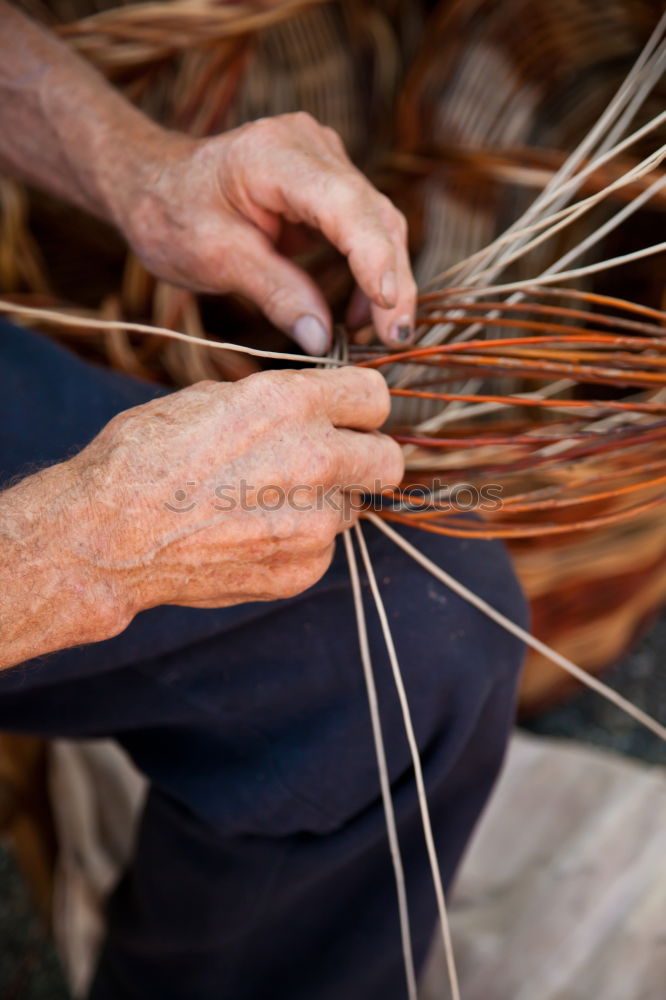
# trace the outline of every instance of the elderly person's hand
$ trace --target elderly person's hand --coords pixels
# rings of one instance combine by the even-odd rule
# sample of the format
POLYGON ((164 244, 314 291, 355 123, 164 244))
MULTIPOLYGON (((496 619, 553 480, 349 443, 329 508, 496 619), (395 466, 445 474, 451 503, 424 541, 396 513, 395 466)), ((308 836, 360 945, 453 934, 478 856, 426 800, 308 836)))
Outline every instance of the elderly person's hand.
POLYGON ((109 423, 91 444, 67 464, 84 487, 93 527, 88 537, 88 556, 84 546, 75 553, 94 578, 97 572, 113 583, 134 612, 158 604, 217 606, 292 596, 314 584, 330 565, 336 534, 351 523, 350 492, 377 492, 399 483, 403 474, 402 450, 393 439, 376 431, 388 414, 390 399, 384 379, 374 370, 349 368, 332 371, 288 371, 259 373, 235 383, 204 382, 121 413, 109 423))
POLYGON ((107 638, 120 632, 138 612, 163 603, 207 607, 288 597, 309 588, 326 570, 332 557, 335 537, 356 515, 345 502, 350 490, 378 491, 400 482, 403 472, 402 452, 396 442, 376 431, 388 414, 389 394, 383 378, 375 371, 350 367, 333 371, 263 372, 235 383, 203 382, 118 414, 80 454, 29 477, 0 494, 0 668, 58 648, 107 638))
POLYGON ((238 292, 249 298, 277 325, 311 354, 324 354, 331 340, 331 318, 324 298, 310 278, 275 248, 283 222, 306 224, 321 232, 346 256, 359 288, 370 300, 373 321, 380 338, 392 346, 409 342, 413 332, 416 292, 408 257, 405 217, 350 163, 338 134, 302 112, 258 120, 213 138, 197 140, 159 126, 127 102, 119 92, 52 35, 0 0, 0 36, 7 40, 0 63, 0 161, 11 172, 53 192, 116 224, 149 270, 163 279, 195 290, 213 293, 238 292))
POLYGON ((114 197, 115 219, 147 269, 168 281, 204 292, 239 292, 256 303, 266 316, 311 354, 322 355, 330 343, 331 320, 325 300, 311 279, 273 247, 284 221, 304 223, 321 231, 346 257, 359 287, 371 301, 373 322, 382 341, 392 346, 409 341, 413 330, 416 290, 407 254, 405 217, 350 163, 338 134, 304 112, 258 120, 214 138, 198 142, 167 132, 145 147, 141 165, 114 197))

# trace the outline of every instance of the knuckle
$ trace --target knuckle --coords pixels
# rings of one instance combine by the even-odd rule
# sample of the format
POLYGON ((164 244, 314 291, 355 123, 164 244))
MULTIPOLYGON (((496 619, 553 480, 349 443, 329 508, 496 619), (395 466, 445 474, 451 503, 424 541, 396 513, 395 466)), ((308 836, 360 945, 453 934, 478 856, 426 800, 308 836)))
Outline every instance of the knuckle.
POLYGON ((247 149, 252 152, 260 150, 266 151, 267 147, 283 146, 288 140, 292 130, 285 119, 290 116, 284 115, 261 117, 239 127, 236 131, 239 141, 247 143, 247 149))
POLYGON ((186 393, 191 396, 202 395, 208 396, 220 390, 220 383, 213 379, 203 379, 194 383, 182 390, 184 394, 186 393))
POLYGON ((247 124, 246 128, 248 134, 254 133, 255 134, 272 135, 280 132, 282 123, 281 116, 265 116, 257 119, 247 124))
POLYGON ((329 568, 333 559, 335 548, 335 544, 333 541, 324 552, 320 554, 316 562, 317 579, 324 575, 329 568))
POLYGON ((289 571, 281 575, 275 582, 275 589, 279 597, 284 598, 289 598, 297 596, 312 585, 301 567, 297 569, 290 567, 289 571))
POLYGON ((300 423, 304 417, 310 417, 314 408, 315 397, 311 380, 307 378, 307 373, 294 371, 260 373, 266 378, 258 376, 255 385, 261 400, 262 408, 267 406, 273 413, 282 418, 286 417, 300 423))
POLYGON ((332 544, 339 529, 340 523, 340 512, 327 506, 318 512, 313 534, 313 541, 317 543, 316 548, 319 550, 326 548, 332 544))
POLYGON ((309 404, 313 402, 316 396, 316 386, 311 373, 307 371, 290 370, 278 373, 276 380, 280 387, 292 395, 291 400, 295 399, 299 403, 304 403, 309 404))
POLYGON ((306 467, 308 480, 314 484, 327 484, 334 481, 338 471, 339 463, 332 447, 315 447, 311 446, 307 451, 306 460, 306 467))
POLYGON ((367 211, 368 197, 367 185, 363 177, 350 165, 347 169, 337 171, 335 177, 335 193, 338 209, 344 209, 350 212, 358 212, 367 211))
POLYGON ((310 554, 277 570, 274 585, 275 590, 283 597, 293 597, 300 594, 318 582, 329 567, 333 555, 334 545, 330 541, 327 547, 314 554, 310 554))
POLYGON ((418 287, 414 278, 410 273, 410 277, 406 280, 404 292, 406 297, 411 301, 415 300, 418 296, 418 287))
POLYGON ((393 230, 397 230, 401 225, 400 221, 401 213, 388 196, 381 192, 377 191, 376 195, 377 199, 377 204, 382 219, 387 228, 393 230))
POLYGON ((390 225, 395 225, 397 210, 394 204, 387 195, 379 191, 376 191, 377 204, 382 215, 386 223, 390 225))
POLYGON ((333 543, 330 543, 325 550, 309 561, 304 571, 304 576, 307 581, 303 589, 307 589, 315 584, 322 578, 329 568, 333 557, 334 547, 333 543))
POLYGON ((104 431, 110 436, 119 432, 134 420, 134 415, 131 410, 126 410, 118 413, 111 418, 104 427, 104 431))
POLYGON ((310 112, 303 110, 299 110, 283 116, 290 119, 296 126, 310 130, 315 129, 319 130, 324 128, 310 112))
POLYGON ((300 110, 289 112, 258 120, 270 134, 278 136, 282 139, 286 138, 293 143, 294 139, 304 141, 311 142, 314 134, 323 131, 323 126, 307 111, 300 110))
POLYGON ((386 440, 387 453, 386 468, 387 477, 389 482, 397 484, 401 481, 404 475, 405 467, 404 455, 401 447, 392 437, 384 436, 386 440))
POLYGON ((377 293, 380 276, 388 269, 395 269, 396 263, 395 248, 388 235, 379 228, 370 231, 366 230, 361 236, 350 257, 350 264, 358 268, 359 273, 364 273, 369 284, 368 292, 373 299, 377 293))
POLYGON ((120 412, 110 419, 97 436, 97 440, 114 445, 122 442, 130 435, 138 440, 144 437, 143 430, 152 423, 146 419, 145 406, 138 406, 120 412))
POLYGON ((260 400, 266 398, 266 395, 274 392, 278 386, 277 372, 271 371, 262 371, 253 373, 244 378, 233 385, 234 394, 240 397, 245 403, 252 404, 257 397, 260 400))
POLYGON ((339 152, 346 153, 345 147, 342 138, 337 130, 329 126, 322 126, 322 130, 329 143, 339 152))
POLYGON ((373 397, 373 401, 382 415, 381 424, 388 418, 391 407, 391 398, 388 385, 383 375, 375 369, 358 369, 364 374, 362 376, 366 383, 366 394, 373 397))
POLYGON ((380 216, 382 221, 388 232, 394 240, 402 244, 406 243, 408 234, 408 224, 405 216, 386 195, 380 194, 380 216))
POLYGON ((289 314, 293 311, 292 306, 292 296, 291 291, 283 286, 276 285, 267 289, 260 297, 259 304, 263 311, 270 317, 279 317, 289 314))
POLYGON ((283 504, 278 511, 271 511, 269 515, 271 539, 281 547, 283 542, 288 542, 290 548, 298 545, 299 531, 299 524, 298 513, 290 509, 288 505, 283 504))
POLYGON ((399 210, 392 206, 393 214, 393 230, 402 242, 406 239, 408 232, 408 224, 405 215, 399 210))
POLYGON ((275 380, 275 371, 264 371, 254 372, 233 384, 233 390, 235 395, 242 395, 243 398, 251 398, 256 393, 260 393, 264 391, 269 391, 272 384, 275 380))

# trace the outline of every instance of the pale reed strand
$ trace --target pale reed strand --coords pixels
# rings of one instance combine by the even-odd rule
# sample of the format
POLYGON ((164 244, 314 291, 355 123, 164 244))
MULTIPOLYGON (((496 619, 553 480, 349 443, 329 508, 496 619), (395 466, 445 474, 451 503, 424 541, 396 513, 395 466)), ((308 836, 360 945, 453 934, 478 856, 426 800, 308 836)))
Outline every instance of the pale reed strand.
POLYGON ((367 548, 360 523, 354 526, 363 562, 377 610, 388 654, 401 709, 412 761, 425 841, 430 864, 439 917, 440 928, 452 1000, 460 1000, 460 992, 446 903, 431 823, 420 757, 403 680, 388 619, 367 548))
POLYGON ((590 674, 509 619, 479 596, 475 594, 422 553, 402 536, 374 514, 368 512, 365 517, 424 568, 453 591, 509 632, 549 660, 559 666, 586 686, 596 692, 651 731, 661 739, 666 741, 666 727, 594 676, 590 674))
MULTIPOLYGON (((0 312, 34 319, 42 322, 79 328, 112 331, 121 329, 130 332, 144 333, 174 340, 178 340, 216 350, 232 351, 257 357, 270 359, 322 364, 322 357, 263 350, 239 344, 216 341, 189 335, 181 332, 158 326, 120 320, 103 320, 91 317, 83 317, 63 311, 24 306, 4 299, 0 299, 0 312)), ((345 362, 330 359, 331 364, 345 364, 345 362)))
POLYGON ((368 700, 375 751, 377 761, 386 827, 397 892, 401 940, 409 1000, 417 1000, 418 995, 412 949, 406 887, 391 792, 390 781, 369 644, 357 562, 350 530, 343 532, 343 538, 349 569, 362 664, 368 700))

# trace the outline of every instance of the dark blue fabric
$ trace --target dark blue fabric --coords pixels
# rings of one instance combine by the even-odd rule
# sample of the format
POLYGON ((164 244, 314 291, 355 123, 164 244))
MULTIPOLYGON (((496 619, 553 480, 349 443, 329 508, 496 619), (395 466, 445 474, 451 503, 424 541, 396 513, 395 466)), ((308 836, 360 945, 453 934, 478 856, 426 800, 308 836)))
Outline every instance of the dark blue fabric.
MULTIPOLYGON (((347 571, 340 545, 331 569, 317 586, 294 600, 219 610, 160 608, 140 615, 123 634, 109 641, 50 655, 0 674, 0 727, 37 734, 116 737, 153 783, 135 859, 112 902, 109 936, 92 996, 95 1000, 398 1000, 405 995, 395 898, 347 571)), ((449 882, 496 775, 512 719, 514 693, 521 652, 516 641, 445 589, 371 527, 366 535, 392 625, 423 760, 443 872, 449 882)), ((40 336, 0 324, 0 470, 4 483, 40 464, 61 460, 86 443, 115 412, 151 397, 157 389, 84 363, 40 336)), ((416 955, 422 961, 435 922, 435 911, 406 741, 380 630, 366 589, 364 594, 409 891, 416 955)), ((525 604, 500 544, 455 540, 408 532, 424 551, 516 620, 525 623, 525 604)))

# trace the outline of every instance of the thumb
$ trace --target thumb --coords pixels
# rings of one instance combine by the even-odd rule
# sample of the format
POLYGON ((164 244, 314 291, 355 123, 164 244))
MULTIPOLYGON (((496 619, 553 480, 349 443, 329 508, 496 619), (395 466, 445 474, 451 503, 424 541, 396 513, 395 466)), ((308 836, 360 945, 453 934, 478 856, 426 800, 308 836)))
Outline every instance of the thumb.
POLYGON ((331 319, 329 309, 323 296, 309 276, 288 259, 277 253, 267 238, 257 230, 243 233, 243 240, 236 253, 237 269, 232 285, 234 290, 242 294, 255 303, 270 321, 300 345, 306 353, 319 356, 327 352, 331 342, 331 319))

